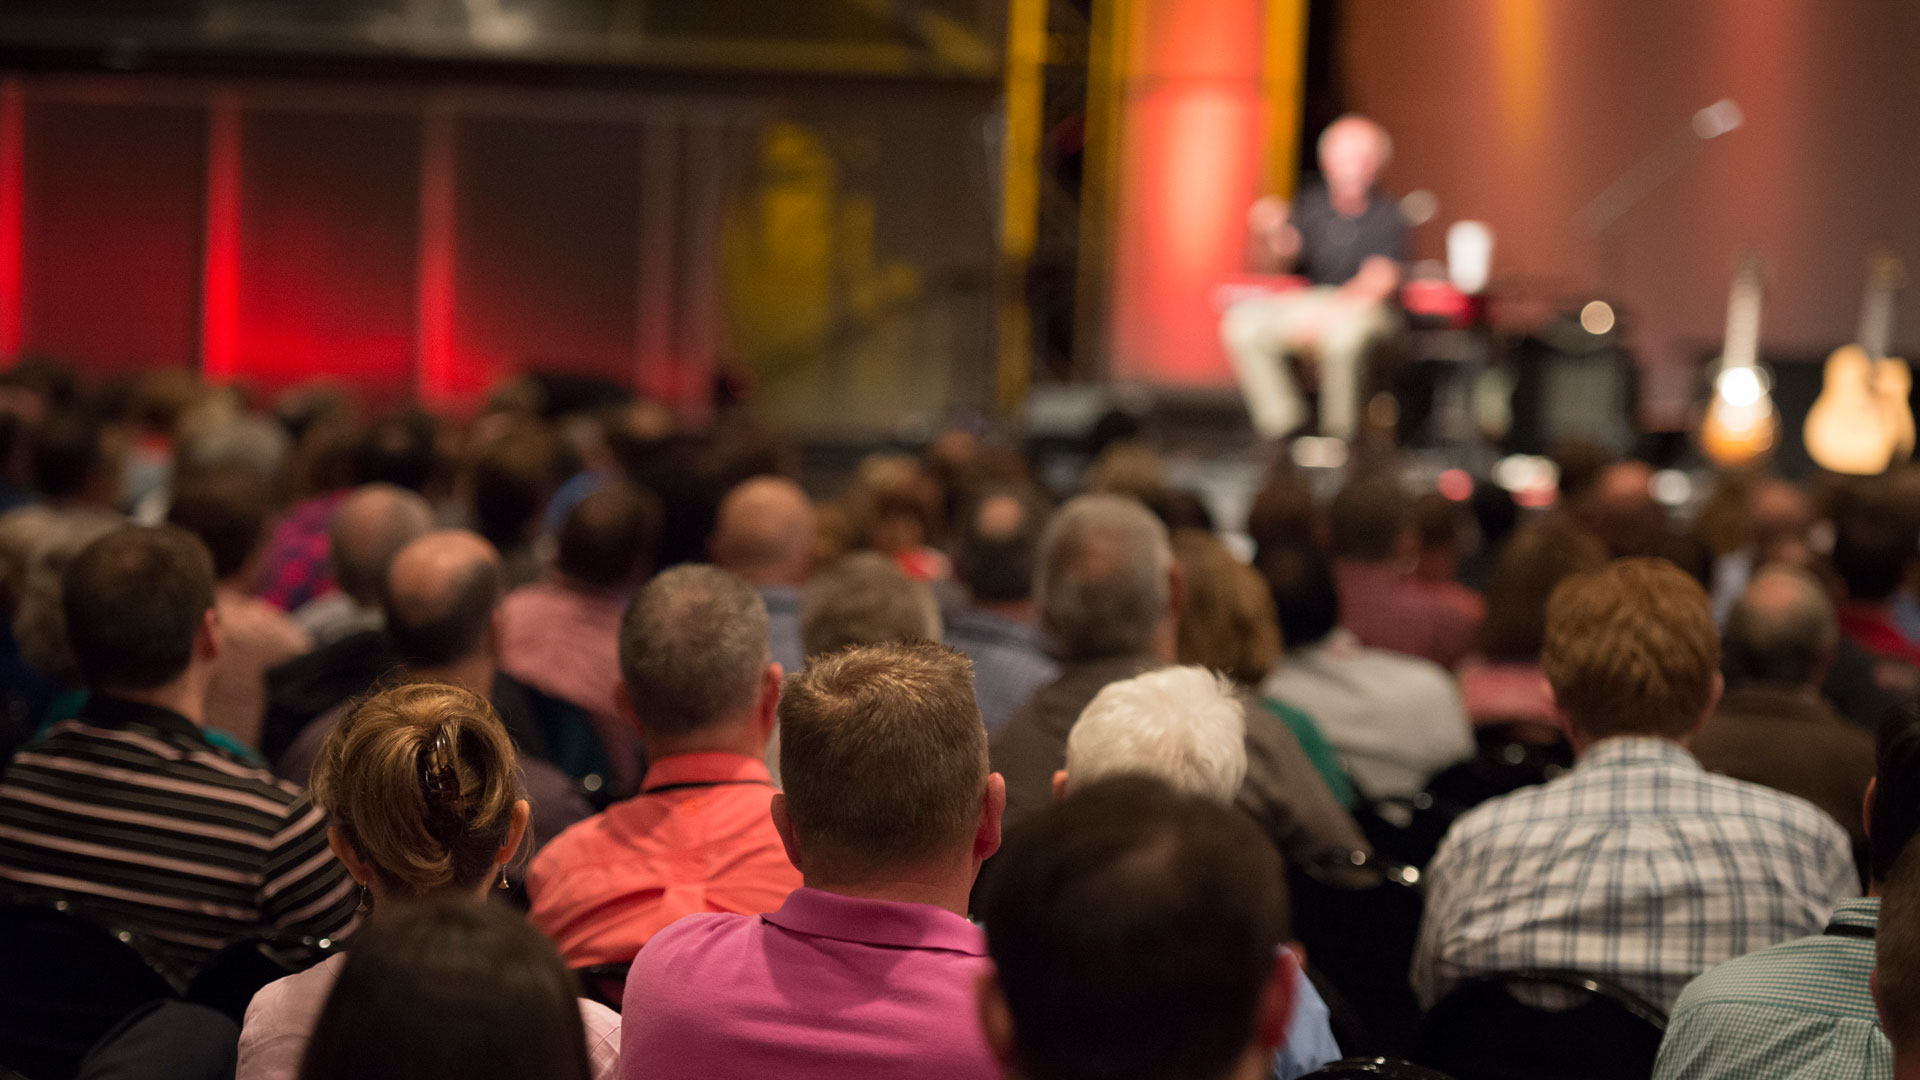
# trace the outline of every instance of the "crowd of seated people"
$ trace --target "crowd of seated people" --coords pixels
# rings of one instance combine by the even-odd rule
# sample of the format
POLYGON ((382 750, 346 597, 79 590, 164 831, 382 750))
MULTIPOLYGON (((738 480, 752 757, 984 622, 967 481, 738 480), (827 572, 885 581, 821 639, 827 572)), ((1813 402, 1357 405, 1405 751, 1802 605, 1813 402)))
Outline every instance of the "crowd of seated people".
POLYGON ((1340 1075, 1338 1058, 1383 1054, 1474 1076, 1895 1077, 1920 1054, 1920 771, 1920 487, 1909 474, 1858 482, 1727 475, 1697 508, 1662 505, 1648 464, 1567 447, 1556 504, 1524 510, 1491 484, 1456 502, 1383 464, 1356 466, 1335 493, 1284 466, 1264 478, 1244 522, 1226 520, 1145 442, 1112 443, 1066 488, 1000 436, 958 428, 834 472, 798 468, 795 450, 736 404, 699 427, 615 392, 566 400, 522 379, 461 418, 410 408, 370 416, 341 391, 305 387, 266 405, 172 371, 105 388, 37 362, 0 375, 0 1063, 31 1080, 166 1078, 1016 1077, 1031 1080, 1230 1080, 1340 1075), (1492 985, 1525 1027, 1526 1067, 1464 1059, 1420 1014, 1457 1023, 1492 985), (133 955, 160 987, 140 1008, 104 1018, 82 972, 62 971, 53 924, 91 952, 133 955), (1632 1036, 1534 1047, 1527 1030, 1561 1032, 1603 1013, 1632 1036))

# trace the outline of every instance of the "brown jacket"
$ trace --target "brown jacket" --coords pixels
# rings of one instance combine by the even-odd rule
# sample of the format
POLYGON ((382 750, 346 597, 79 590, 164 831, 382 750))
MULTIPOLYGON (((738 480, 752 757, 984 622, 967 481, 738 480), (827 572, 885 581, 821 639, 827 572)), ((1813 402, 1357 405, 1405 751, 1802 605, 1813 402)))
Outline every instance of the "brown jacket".
POLYGON ((1803 798, 1824 810, 1845 828, 1859 852, 1865 840, 1862 810, 1865 789, 1877 771, 1874 739, 1866 730, 1840 717, 1814 693, 1794 687, 1754 684, 1728 690, 1716 712, 1690 740, 1689 747, 1706 769, 1803 798))
MULTIPOLYGON (((1341 809, 1283 721, 1248 697, 1246 701, 1248 773, 1237 800, 1290 860, 1303 861, 1331 853, 1365 849, 1365 841, 1353 819, 1341 809)), ((1166 665, 1149 655, 1065 663, 1059 679, 1041 688, 991 743, 991 766, 1005 777, 1007 789, 1006 824, 1010 827, 1049 804, 1053 774, 1064 766, 1067 735, 1085 707, 1104 686, 1166 665)))

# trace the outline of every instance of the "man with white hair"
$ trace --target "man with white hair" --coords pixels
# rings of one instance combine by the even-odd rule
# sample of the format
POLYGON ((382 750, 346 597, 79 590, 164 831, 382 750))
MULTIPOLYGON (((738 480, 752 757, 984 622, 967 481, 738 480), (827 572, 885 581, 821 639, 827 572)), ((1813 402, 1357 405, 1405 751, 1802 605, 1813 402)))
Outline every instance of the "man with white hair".
MULTIPOLYGON (((1229 680, 1202 667, 1189 665, 1161 669, 1105 686, 1088 705, 1068 735, 1066 766, 1052 778, 1055 801, 1106 778, 1125 775, 1151 776, 1180 792, 1232 806, 1247 773, 1246 722, 1241 700, 1229 680)), ((1272 1075, 1279 1080, 1302 1076, 1343 1056, 1330 1028, 1330 1011, 1299 967, 1295 968, 1295 1004, 1284 1041, 1273 1062, 1272 1075)))
POLYGON ((1391 156, 1391 140, 1379 123, 1351 113, 1329 124, 1318 141, 1320 183, 1307 185, 1292 205, 1274 196, 1256 201, 1249 213, 1253 270, 1263 273, 1293 273, 1307 278, 1309 288, 1243 300, 1227 310, 1221 324, 1222 343, 1233 362, 1256 430, 1265 438, 1281 439, 1303 423, 1307 412, 1289 366, 1289 356, 1308 347, 1318 351, 1321 434, 1350 439, 1357 421, 1363 365, 1368 350, 1393 332, 1397 322, 1390 303, 1400 284, 1399 262, 1405 255, 1406 228, 1396 201, 1375 189, 1375 181, 1391 156))
MULTIPOLYGON (((1073 499, 1052 518, 1042 536, 1035 580, 1041 623, 1061 662, 1061 677, 1040 689, 991 742, 992 767, 1006 777, 1009 825, 1049 804, 1054 773, 1066 764, 1069 734, 1084 710, 1108 685, 1171 666, 1176 658, 1175 628, 1185 591, 1165 527, 1140 502, 1120 496, 1090 495, 1073 499)), ((1248 766, 1236 800, 1291 861, 1308 862, 1366 847, 1356 824, 1339 806, 1285 724, 1257 703, 1243 703, 1244 740, 1248 766)))

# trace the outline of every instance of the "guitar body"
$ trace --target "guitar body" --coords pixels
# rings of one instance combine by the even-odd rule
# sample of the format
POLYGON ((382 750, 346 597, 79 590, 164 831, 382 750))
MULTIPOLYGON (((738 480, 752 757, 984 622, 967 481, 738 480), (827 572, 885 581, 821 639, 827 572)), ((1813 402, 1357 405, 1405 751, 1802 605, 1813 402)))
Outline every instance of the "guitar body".
POLYGON ((1737 404, 1718 394, 1712 399, 1701 425, 1700 440, 1702 450, 1713 463, 1721 468, 1736 469, 1753 465, 1767 456, 1777 444, 1780 424, 1778 415, 1769 397, 1764 394, 1750 404, 1744 402, 1737 404))
MULTIPOLYGON (((1899 423, 1875 385, 1881 380, 1898 381, 1901 372, 1882 374, 1864 348, 1852 343, 1835 350, 1825 363, 1822 393, 1810 409, 1803 429, 1808 452, 1821 467, 1836 473, 1861 476, 1878 475, 1891 466, 1900 447, 1899 423)), ((1906 413, 1907 450, 1911 452, 1912 426, 1911 413, 1906 413)), ((1904 362, 1880 361, 1895 364, 1904 371, 1904 362)))
POLYGON ((1894 433, 1895 449, 1890 465, 1902 464, 1910 458, 1915 448, 1916 438, 1915 418, 1911 406, 1912 374, 1905 360, 1897 358, 1885 358, 1875 362, 1872 382, 1876 393, 1889 416, 1889 421, 1894 433))

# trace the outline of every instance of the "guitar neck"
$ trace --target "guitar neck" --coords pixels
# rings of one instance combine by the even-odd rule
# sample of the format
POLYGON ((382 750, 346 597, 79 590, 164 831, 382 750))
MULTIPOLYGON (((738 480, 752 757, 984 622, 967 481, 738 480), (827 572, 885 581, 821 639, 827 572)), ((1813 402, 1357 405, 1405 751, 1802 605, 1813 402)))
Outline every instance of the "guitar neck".
POLYGON ((1872 359, 1884 358, 1890 351, 1895 309, 1895 289, 1890 283, 1875 280, 1869 286, 1863 305, 1857 341, 1872 359))
POLYGON ((1737 274, 1730 291, 1727 322, 1722 354, 1722 368, 1757 366, 1761 318, 1761 282, 1758 267, 1748 262, 1737 274))

